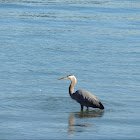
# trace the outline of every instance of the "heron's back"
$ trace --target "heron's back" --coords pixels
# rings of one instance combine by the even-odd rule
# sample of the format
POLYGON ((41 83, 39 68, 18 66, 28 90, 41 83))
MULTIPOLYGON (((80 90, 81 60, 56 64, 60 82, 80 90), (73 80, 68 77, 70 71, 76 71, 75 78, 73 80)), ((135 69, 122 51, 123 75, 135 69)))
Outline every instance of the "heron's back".
POLYGON ((72 97, 73 96, 72 98, 74 99, 79 103, 84 106, 89 107, 97 108, 104 109, 104 107, 97 97, 95 96, 89 92, 82 90, 78 90, 74 93, 73 93, 72 97))

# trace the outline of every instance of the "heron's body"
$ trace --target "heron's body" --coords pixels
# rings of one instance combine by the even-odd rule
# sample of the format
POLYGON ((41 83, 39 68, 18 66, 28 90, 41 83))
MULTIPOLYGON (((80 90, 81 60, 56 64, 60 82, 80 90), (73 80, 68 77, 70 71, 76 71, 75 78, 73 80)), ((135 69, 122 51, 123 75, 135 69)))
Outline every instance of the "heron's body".
POLYGON ((97 108, 104 109, 104 107, 97 97, 92 94, 89 92, 82 90, 77 90, 76 92, 71 95, 71 98, 75 100, 79 103, 80 103, 81 107, 84 107, 82 106, 97 108))
POLYGON ((92 94, 89 92, 82 90, 76 90, 78 91, 74 92, 74 87, 77 81, 75 76, 73 75, 69 75, 65 77, 58 80, 69 79, 71 80, 71 83, 69 87, 69 94, 71 97, 71 98, 75 100, 79 103, 80 103, 81 107, 81 110, 83 110, 83 107, 86 106, 88 110, 88 107, 98 108, 103 110, 104 108, 104 107, 97 97, 92 94))

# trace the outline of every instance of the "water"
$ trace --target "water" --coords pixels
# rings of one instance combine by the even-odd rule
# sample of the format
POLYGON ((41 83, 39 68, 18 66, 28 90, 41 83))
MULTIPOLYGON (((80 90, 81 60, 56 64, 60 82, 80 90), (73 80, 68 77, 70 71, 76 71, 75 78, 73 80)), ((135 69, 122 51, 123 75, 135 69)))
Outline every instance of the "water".
POLYGON ((124 1, 112 0, 107 1, 99 0, 95 1, 91 0, 73 0, 69 1, 63 0, 1 0, 0 3, 0 87, 0 139, 8 140, 12 139, 16 140, 21 139, 128 139, 139 139, 140 137, 140 86, 140 27, 140 4, 139 0, 122 0, 124 1), (88 111, 81 112, 79 104, 70 98, 68 92, 69 80, 59 81, 55 80, 69 74, 74 74, 77 78, 77 84, 75 89, 83 89, 89 91, 94 94, 99 98, 106 108, 105 112, 91 109, 88 111))

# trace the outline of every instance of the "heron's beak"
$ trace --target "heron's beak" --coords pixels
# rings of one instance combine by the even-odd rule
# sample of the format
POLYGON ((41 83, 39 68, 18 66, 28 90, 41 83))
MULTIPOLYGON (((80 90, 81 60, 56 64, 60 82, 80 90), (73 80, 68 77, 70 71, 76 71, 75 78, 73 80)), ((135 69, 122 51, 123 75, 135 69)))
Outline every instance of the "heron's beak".
POLYGON ((57 80, 60 80, 68 79, 68 77, 67 76, 59 79, 57 80))

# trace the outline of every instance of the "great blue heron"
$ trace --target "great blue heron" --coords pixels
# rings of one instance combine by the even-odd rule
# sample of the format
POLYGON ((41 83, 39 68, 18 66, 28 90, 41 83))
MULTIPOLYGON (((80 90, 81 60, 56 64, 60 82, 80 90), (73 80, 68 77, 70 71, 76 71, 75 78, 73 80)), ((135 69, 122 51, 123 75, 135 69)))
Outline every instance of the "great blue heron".
POLYGON ((82 90, 76 90, 78 91, 74 92, 74 87, 77 82, 76 77, 73 75, 68 75, 60 79, 57 80, 70 79, 71 81, 71 83, 69 87, 69 94, 71 97, 71 98, 75 100, 79 103, 80 103, 81 107, 81 111, 83 111, 83 107, 86 106, 88 111, 88 107, 98 108, 103 110, 104 108, 104 107, 97 97, 90 93, 86 91, 82 90))

